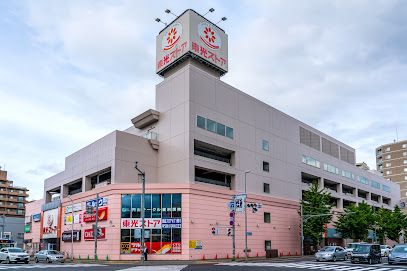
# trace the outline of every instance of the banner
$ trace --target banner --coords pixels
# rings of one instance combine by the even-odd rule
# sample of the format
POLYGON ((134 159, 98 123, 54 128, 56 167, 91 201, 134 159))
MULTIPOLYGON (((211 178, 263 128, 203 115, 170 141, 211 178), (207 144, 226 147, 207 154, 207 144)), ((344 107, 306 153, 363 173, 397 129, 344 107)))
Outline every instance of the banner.
POLYGON ((32 221, 35 222, 39 222, 41 219, 41 214, 39 213, 37 214, 33 214, 32 217, 32 221))
MULTIPOLYGON (((64 231, 62 234, 62 241, 66 242, 69 241, 69 242, 72 241, 72 231, 64 231)), ((76 242, 80 241, 81 239, 81 230, 74 230, 73 233, 73 241, 76 242)))
POLYGON ((43 231, 43 239, 53 238, 57 238, 58 226, 58 208, 56 209, 52 209, 44 212, 44 217, 42 233, 43 231))
POLYGON ((77 203, 75 204, 66 206, 65 209, 65 213, 71 213, 72 211, 73 208, 73 212, 77 212, 82 210, 82 205, 81 203, 77 203))
MULTIPOLYGON (((98 208, 98 221, 103 221, 108 219, 108 207, 102 207, 98 208)), ((96 220, 96 215, 95 213, 89 214, 85 212, 84 214, 83 212, 83 221, 87 223, 91 222, 95 222, 96 220)))
POLYGON ((182 219, 180 218, 162 218, 162 228, 181 228, 182 223, 182 219))
POLYGON ((64 217, 64 225, 71 225, 72 223, 72 219, 74 224, 78 224, 82 223, 82 214, 80 213, 74 213, 73 217, 72 214, 66 215, 64 217))
MULTIPOLYGON (((161 254, 159 255, 168 254, 180 254, 181 252, 181 242, 146 242, 145 244, 149 251, 149 254, 161 254)), ((130 252, 132 254, 140 254, 141 250, 141 243, 139 242, 121 242, 121 249, 122 253, 127 254, 130 252), (129 246, 130 243, 130 248, 129 246)))

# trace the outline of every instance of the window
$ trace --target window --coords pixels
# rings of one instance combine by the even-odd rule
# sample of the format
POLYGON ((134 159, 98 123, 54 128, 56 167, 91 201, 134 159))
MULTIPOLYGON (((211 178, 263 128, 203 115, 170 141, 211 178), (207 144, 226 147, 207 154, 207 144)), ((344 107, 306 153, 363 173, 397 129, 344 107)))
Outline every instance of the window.
POLYGON ((386 163, 385 166, 387 167, 391 167, 391 163, 386 163))
POLYGON ((263 161, 263 171, 269 172, 269 162, 267 162, 263 161))
POLYGON ((371 181, 371 186, 377 189, 380 189, 380 183, 376 181, 372 180, 371 181))
POLYGON ((334 166, 329 164, 325 164, 324 162, 324 170, 335 174, 339 175, 339 168, 338 168, 334 166))
POLYGON ((270 184, 266 183, 263 183, 263 192, 266 193, 270 193, 270 184))
POLYGON ((385 159, 391 159, 391 155, 387 155, 386 154, 385 159))
POLYGON ((264 223, 271 223, 271 220, 270 213, 266 212, 264 212, 264 223))
POLYGON ((305 164, 318 168, 320 168, 320 162, 317 160, 311 157, 305 156, 303 154, 302 158, 302 162, 305 164))
POLYGON ((383 191, 388 192, 390 192, 390 187, 386 185, 383 185, 382 187, 383 191))
POLYGON ((407 144, 403 144, 402 147, 403 148, 407 148, 407 144))
POLYGON ((344 170, 342 170, 342 176, 347 178, 350 179, 354 180, 355 179, 354 174, 348 171, 344 170))
POLYGON ((386 173, 386 175, 388 175, 392 174, 392 171, 391 170, 387 170, 386 173))
POLYGON ((407 180, 407 176, 404 176, 404 179, 407 180))
POLYGON ((366 178, 362 176, 357 177, 359 178, 359 182, 367 185, 369 184, 369 180, 366 178))
POLYGON ((403 156, 407 156, 407 152, 403 152, 403 156))
POLYGON ((403 164, 407 164, 407 160, 403 160, 403 164))
POLYGON ((407 172, 407 168, 404 168, 404 172, 407 172))
POLYGON ((229 137, 227 138, 233 139, 233 128, 225 126, 225 125, 203 117, 197 115, 196 125, 200 128, 205 129, 208 131, 215 133, 219 135, 229 137))
POLYGON ((206 129, 206 119, 200 116, 197 116, 197 125, 199 128, 206 129))
POLYGON ((262 142, 262 149, 265 151, 269 151, 269 142, 268 141, 263 139, 262 142))
POLYGON ((392 149, 389 147, 388 147, 384 150, 387 152, 388 152, 392 149))

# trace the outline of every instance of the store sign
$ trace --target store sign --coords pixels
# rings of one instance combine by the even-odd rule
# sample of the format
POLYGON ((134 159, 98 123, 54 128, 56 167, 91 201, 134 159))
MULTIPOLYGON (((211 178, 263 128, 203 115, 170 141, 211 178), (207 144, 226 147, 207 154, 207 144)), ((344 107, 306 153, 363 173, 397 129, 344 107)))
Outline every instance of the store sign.
MULTIPOLYGON (((88 229, 84 230, 84 240, 86 241, 90 240, 94 240, 93 231, 93 229, 88 229)), ((98 232, 97 237, 98 241, 100 239, 105 239, 106 237, 106 228, 98 228, 98 232)))
POLYGON ((77 203, 75 204, 66 206, 65 209, 65 213, 72 213, 72 211, 73 209, 73 212, 77 212, 82 210, 82 205, 81 203, 77 203))
POLYGON ((44 213, 43 230, 42 228, 43 235, 43 239, 53 238, 57 238, 58 226, 58 210, 60 209, 56 208, 58 209, 53 209, 45 211, 44 213))
MULTIPOLYGON (((140 218, 122 218, 121 221, 121 229, 131 229, 142 228, 142 219, 140 218)), ((145 218, 144 223, 145 230, 146 229, 162 229, 161 218, 145 218)))
POLYGON ((228 71, 228 37, 224 31, 192 10, 188 10, 176 19, 175 22, 165 28, 156 38, 156 72, 161 75, 172 64, 183 59, 185 55, 190 55, 203 61, 218 69, 223 74, 228 71))
POLYGON ((29 224, 25 224, 24 231, 26 233, 30 233, 31 231, 31 225, 29 224))
POLYGON ((162 218, 161 224, 162 222, 162 228, 181 228, 182 223, 182 219, 180 218, 162 218))
MULTIPOLYGON (((107 220, 108 216, 108 207, 100 207, 102 208, 98 208, 98 221, 102 221, 107 220)), ((96 215, 95 213, 89 214, 85 212, 84 214, 83 212, 83 221, 87 223, 94 222, 96 221, 96 215)))
MULTIPOLYGON (((159 255, 168 254, 177 254, 181 253, 181 246, 182 248, 181 242, 146 242, 146 246, 148 249, 150 254, 161 254, 159 255)), ((141 250, 141 243, 139 242, 121 242, 121 253, 124 254, 140 254, 141 250)))
MULTIPOLYGON (((72 231, 64 231, 62 234, 62 241, 66 242, 69 241, 69 242, 72 241, 72 231)), ((76 242, 80 241, 81 239, 81 230, 74 230, 73 233, 73 241, 76 242)))
POLYGON ((64 218, 64 225, 71 225, 73 221, 74 224, 78 224, 82 223, 83 214, 81 213, 74 213, 73 215, 71 214, 65 215, 64 218))
POLYGON ((39 222, 41 219, 41 214, 39 213, 37 214, 33 214, 32 217, 32 221, 35 222, 39 222))
MULTIPOLYGON (((86 201, 86 207, 89 207, 96 208, 96 202, 97 200, 95 199, 91 199, 93 200, 86 201)), ((100 207, 108 205, 107 204, 107 198, 99 198, 99 202, 98 206, 100 207)))
POLYGON ((202 240, 190 240, 189 243, 189 248, 192 249, 201 250, 203 248, 203 244, 202 240))

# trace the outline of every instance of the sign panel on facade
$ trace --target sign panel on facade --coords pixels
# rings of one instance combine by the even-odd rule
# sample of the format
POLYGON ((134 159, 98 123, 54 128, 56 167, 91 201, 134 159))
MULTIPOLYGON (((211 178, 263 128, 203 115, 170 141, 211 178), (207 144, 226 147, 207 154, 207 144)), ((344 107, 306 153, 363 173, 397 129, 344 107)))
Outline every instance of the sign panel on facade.
POLYGON ((82 223, 82 219, 83 215, 82 213, 75 213, 72 215, 73 214, 68 214, 64 216, 64 225, 71 225, 73 221, 74 224, 78 224, 82 223))
POLYGON ((60 209, 56 208, 58 209, 53 209, 45 211, 44 213, 43 230, 42 228, 43 234, 43 239, 53 238, 57 238, 58 226, 58 210, 60 209))
MULTIPOLYGON (((142 228, 142 219, 140 218, 122 218, 121 221, 121 229, 131 229, 142 228)), ((161 218, 145 218, 144 223, 145 230, 146 229, 161 229, 162 227, 161 218)))
MULTIPOLYGON (((84 240, 94 240, 94 236, 93 229, 85 229, 84 232, 84 240)), ((106 229, 104 228, 98 228, 98 232, 97 239, 105 239, 106 237, 106 229)))
MULTIPOLYGON (((101 221, 107 220, 108 216, 108 207, 101 207, 99 208, 98 209, 98 220, 101 221)), ((83 221, 87 223, 94 222, 96 221, 96 214, 94 213, 89 214, 85 212, 84 214, 83 212, 83 221)))
POLYGON ((32 217, 32 221, 35 222, 39 222, 41 219, 41 214, 39 213, 37 214, 33 214, 32 217))
MULTIPOLYGON (((81 203, 77 203, 75 204, 66 206, 65 209, 65 213, 71 213, 73 209, 73 212, 77 212, 82 210, 82 205, 81 203)), ((96 204, 96 201, 95 202, 96 204)))
MULTIPOLYGON (((62 241, 66 242, 68 241, 72 241, 72 231, 68 230, 70 231, 64 231, 62 234, 62 241)), ((75 241, 76 242, 81 240, 81 230, 74 230, 73 233, 73 241, 75 241)))
POLYGON ((171 24, 162 30, 156 39, 156 72, 161 75, 174 64, 183 60, 189 56, 196 59, 208 65, 223 74, 228 71, 228 38, 225 32, 220 28, 199 14, 192 10, 187 10, 182 14, 171 24))
MULTIPOLYGON (((96 201, 98 200, 94 199, 91 199, 93 200, 86 201, 86 206, 89 207, 95 208, 96 206, 96 201)), ((106 206, 107 204, 107 198, 101 198, 103 197, 99 198, 99 207, 106 206)))

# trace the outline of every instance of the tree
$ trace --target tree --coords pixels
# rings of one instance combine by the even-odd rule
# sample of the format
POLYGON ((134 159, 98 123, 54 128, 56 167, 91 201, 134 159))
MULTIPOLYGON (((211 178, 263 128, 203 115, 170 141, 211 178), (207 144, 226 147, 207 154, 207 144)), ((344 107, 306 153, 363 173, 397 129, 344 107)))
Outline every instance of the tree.
POLYGON ((367 241, 368 236, 368 232, 374 228, 376 218, 373 209, 365 202, 363 202, 358 205, 351 205, 347 208, 343 214, 339 215, 338 220, 335 224, 336 229, 340 232, 343 238, 348 238, 367 241))
POLYGON ((383 243, 386 237, 386 235, 389 229, 388 230, 387 224, 388 226, 388 221, 390 221, 392 216, 392 211, 388 209, 382 208, 379 209, 379 210, 375 212, 375 225, 374 227, 376 231, 376 235, 381 243, 383 243))
POLYGON ((398 242, 401 235, 404 230, 407 229, 407 217, 401 210, 398 206, 396 206, 393 211, 388 211, 389 214, 380 219, 382 221, 380 221, 382 225, 385 236, 386 237, 391 240, 398 242))
POLYGON ((329 223, 332 218, 331 212, 332 206, 330 203, 331 197, 329 192, 324 189, 320 189, 318 183, 314 182, 311 186, 309 190, 304 192, 303 198, 300 203, 302 207, 303 221, 303 231, 304 237, 308 237, 312 239, 314 243, 318 245, 322 237, 322 235, 325 231, 324 225, 329 223))

